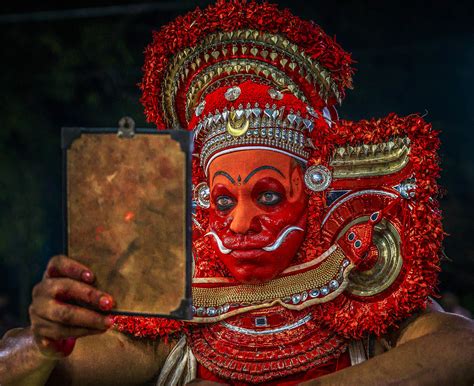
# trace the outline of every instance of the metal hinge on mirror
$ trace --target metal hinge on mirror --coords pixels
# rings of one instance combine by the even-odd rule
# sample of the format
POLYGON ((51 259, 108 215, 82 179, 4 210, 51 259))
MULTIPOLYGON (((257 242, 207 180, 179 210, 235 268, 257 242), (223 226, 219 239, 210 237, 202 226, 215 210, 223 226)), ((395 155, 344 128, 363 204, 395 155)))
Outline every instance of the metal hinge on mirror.
POLYGON ((134 137, 135 133, 135 123, 133 119, 131 117, 125 116, 120 119, 118 123, 118 127, 117 136, 120 138, 124 138, 129 139, 134 137))

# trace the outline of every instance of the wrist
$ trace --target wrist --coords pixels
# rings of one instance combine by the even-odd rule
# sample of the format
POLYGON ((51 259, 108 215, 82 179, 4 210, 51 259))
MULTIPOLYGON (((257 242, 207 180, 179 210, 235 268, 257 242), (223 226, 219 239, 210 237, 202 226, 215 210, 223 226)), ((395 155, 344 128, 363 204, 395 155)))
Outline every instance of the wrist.
POLYGON ((25 385, 44 385, 47 381, 52 371, 56 365, 58 359, 45 356, 40 350, 29 327, 24 329, 16 329, 8 331, 0 342, 0 378, 2 381, 2 385, 16 385, 20 386, 25 385))

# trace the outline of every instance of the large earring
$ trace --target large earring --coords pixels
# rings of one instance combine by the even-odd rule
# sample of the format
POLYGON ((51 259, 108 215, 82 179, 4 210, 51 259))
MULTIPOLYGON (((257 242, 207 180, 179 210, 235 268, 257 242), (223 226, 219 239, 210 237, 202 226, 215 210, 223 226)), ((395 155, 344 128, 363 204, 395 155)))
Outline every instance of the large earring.
POLYGON ((322 165, 313 165, 308 168, 305 173, 304 178, 306 187, 311 190, 317 192, 323 191, 328 188, 332 180, 332 176, 330 170, 326 167, 322 165))
POLYGON ((210 207, 210 190, 208 184, 205 182, 201 182, 195 187, 194 192, 194 199, 200 207, 207 209, 210 207))

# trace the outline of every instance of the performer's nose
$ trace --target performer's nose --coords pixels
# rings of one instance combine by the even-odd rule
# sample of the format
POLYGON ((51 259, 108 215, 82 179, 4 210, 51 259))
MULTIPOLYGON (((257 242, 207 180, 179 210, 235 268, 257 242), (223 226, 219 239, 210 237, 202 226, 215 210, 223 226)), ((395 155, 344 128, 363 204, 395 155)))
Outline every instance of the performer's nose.
POLYGON ((232 220, 230 226, 230 230, 237 234, 257 233, 261 231, 261 225, 254 207, 245 203, 238 203, 234 209, 232 213, 232 220))

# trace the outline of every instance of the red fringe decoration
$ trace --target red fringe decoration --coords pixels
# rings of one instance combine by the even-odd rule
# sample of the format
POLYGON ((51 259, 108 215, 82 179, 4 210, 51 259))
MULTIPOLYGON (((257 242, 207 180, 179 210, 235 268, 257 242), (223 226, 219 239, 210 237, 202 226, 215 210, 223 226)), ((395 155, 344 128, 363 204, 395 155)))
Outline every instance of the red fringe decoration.
POLYGON ((114 316, 114 328, 119 331, 128 334, 141 338, 146 338, 154 340, 159 339, 166 341, 171 338, 179 335, 185 328, 184 323, 183 322, 171 319, 149 317, 127 316, 114 316))
POLYGON ((356 122, 342 121, 338 123, 336 129, 338 134, 335 140, 334 145, 348 145, 378 143, 396 136, 408 136, 411 141, 410 159, 417 185, 416 196, 410 201, 411 207, 405 227, 402 242, 404 265, 404 274, 396 289, 386 296, 369 299, 340 296, 333 301, 320 305, 320 316, 325 324, 331 329, 341 335, 352 338, 360 338, 370 332, 378 336, 383 334, 413 313, 426 307, 428 297, 434 295, 436 291, 441 246, 444 235, 438 201, 434 198, 440 193, 436 181, 440 174, 439 160, 437 153, 440 143, 437 132, 418 115, 412 115, 404 118, 391 114, 383 119, 356 122))

